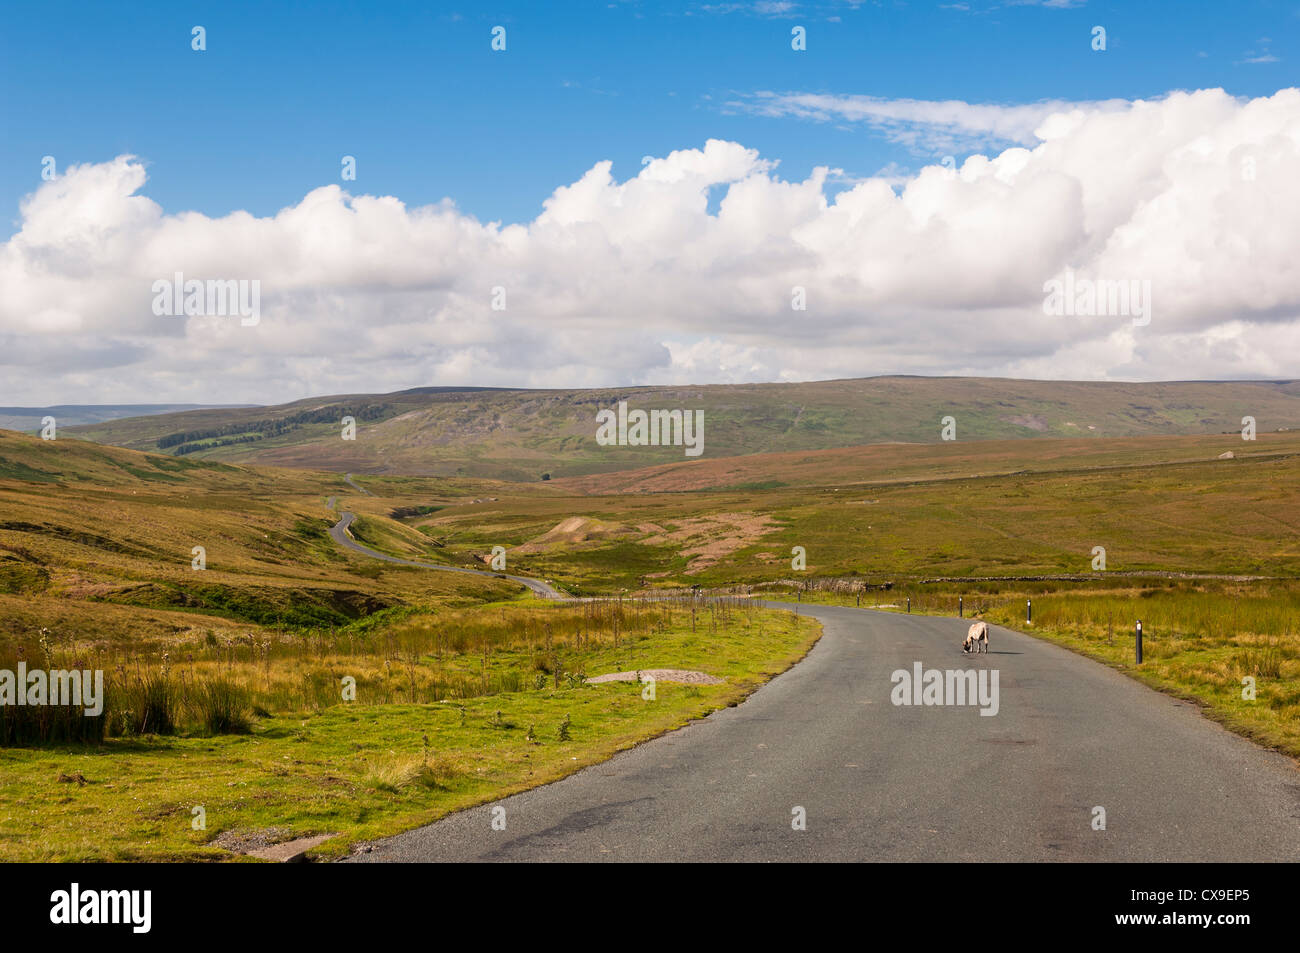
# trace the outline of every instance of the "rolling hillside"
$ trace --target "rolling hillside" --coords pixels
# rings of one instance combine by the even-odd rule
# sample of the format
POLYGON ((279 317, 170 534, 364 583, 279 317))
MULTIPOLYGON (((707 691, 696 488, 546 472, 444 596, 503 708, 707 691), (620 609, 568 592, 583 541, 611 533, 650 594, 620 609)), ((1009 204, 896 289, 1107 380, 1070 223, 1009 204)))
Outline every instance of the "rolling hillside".
POLYGON ((808 451, 779 452, 678 462, 613 473, 561 478, 551 481, 550 488, 566 493, 613 495, 676 493, 703 490, 756 490, 789 487, 871 485, 1071 471, 1115 470, 1127 468, 1213 461, 1227 451, 1236 458, 1300 456, 1300 429, 1282 433, 1261 433, 1254 442, 1244 442, 1239 434, 1037 440, 992 440, 931 444, 882 444, 808 451))
POLYGON ((550 492, 444 508, 403 521, 452 552, 483 551, 494 543, 506 547, 511 571, 556 580, 573 592, 596 593, 662 586, 751 584, 791 578, 856 577, 900 582, 922 578, 1084 574, 1097 582, 1126 572, 1297 577, 1300 572, 1300 482, 1300 434, 1265 434, 1253 445, 1230 437, 1095 441, 1091 453, 1058 441, 866 448, 809 455, 823 460, 824 483, 798 453, 700 463, 703 477, 732 464, 750 468, 769 458, 784 481, 726 482, 710 487, 672 481, 654 470, 608 477, 610 484, 628 480, 630 491, 582 495, 591 478, 551 481, 550 492), (1095 545, 1107 551, 1106 574, 1092 571, 1095 545), (806 548, 806 573, 791 570, 795 546, 806 548), (950 463, 936 459, 943 449, 957 455, 950 463), (1030 447, 1044 450, 1042 462, 1031 460, 1030 447), (646 485, 672 490, 646 494, 646 485))
POLYGON ((552 477, 588 475, 686 461, 683 447, 601 447, 595 440, 597 412, 625 399, 631 409, 704 410, 704 458, 879 444, 940 442, 941 417, 955 417, 958 441, 1050 437, 1121 437, 1238 432, 1243 415, 1255 416, 1261 432, 1300 428, 1300 382, 1183 382, 1161 383, 1047 382, 973 378, 881 377, 808 383, 625 388, 563 391, 472 388, 423 388, 390 394, 320 397, 268 408, 211 409, 104 422, 67 431, 99 442, 193 458, 362 473, 481 477, 526 482, 552 477), (341 440, 340 422, 345 415, 357 419, 356 441, 341 440))
MULTIPOLYGON (((428 601, 465 599, 464 593, 512 593, 515 588, 475 579, 438 576, 398 567, 375 566, 372 561, 340 551, 327 534, 338 517, 328 498, 365 500, 337 474, 252 468, 144 453, 62 438, 52 441, 0 429, 0 649, 33 644, 41 629, 107 644, 161 644, 180 635, 222 630, 249 632, 288 626, 339 626, 418 598, 428 601), (200 573, 193 564, 195 546, 203 547, 205 565, 200 573)), ((409 544, 385 529, 387 509, 411 501, 401 495, 401 481, 390 481, 363 529, 396 551, 409 544)), ((443 481, 418 481, 418 503, 455 500, 461 490, 443 481)))
POLYGON ((92 404, 88 405, 61 405, 42 407, 30 407, 12 406, 0 407, 0 429, 34 432, 41 430, 43 418, 54 417, 59 427, 90 425, 123 418, 182 412, 201 409, 222 409, 237 405, 159 404, 92 404))

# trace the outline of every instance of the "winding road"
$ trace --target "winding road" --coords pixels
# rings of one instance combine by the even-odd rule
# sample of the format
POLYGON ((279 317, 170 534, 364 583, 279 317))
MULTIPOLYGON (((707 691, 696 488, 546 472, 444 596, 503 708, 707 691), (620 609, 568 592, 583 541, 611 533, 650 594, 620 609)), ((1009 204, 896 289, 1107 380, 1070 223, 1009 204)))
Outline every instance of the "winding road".
POLYGON ((350 473, 346 473, 344 476, 344 482, 363 495, 370 496, 374 496, 370 491, 359 485, 354 481, 350 473))
POLYGON ((990 654, 963 656, 958 647, 968 623, 955 619, 803 604, 798 610, 822 620, 825 634, 806 658, 743 702, 558 781, 378 842, 352 862, 411 861, 1282 861, 1300 860, 1300 776, 1294 763, 1208 722, 1193 706, 1149 689, 1114 670, 1027 635, 992 627, 990 654), (894 670, 912 671, 918 661, 926 668, 999 671, 997 714, 987 717, 971 706, 897 706, 891 703, 894 670), (505 808, 506 830, 493 830, 493 807, 505 808), (795 808, 806 812, 806 830, 792 829, 795 808))
MULTIPOLYGON (((771 602, 821 620, 825 633, 807 657, 742 702, 560 780, 383 840, 348 861, 1300 861, 1300 774, 1293 760, 1260 747, 1204 718, 1195 706, 1152 690, 1110 668, 1028 635, 990 626, 991 652, 970 657, 959 651, 967 620, 860 609, 771 602), (982 715, 980 705, 895 705, 896 672, 910 672, 933 669, 997 673, 996 714, 982 715), (493 830, 493 809, 505 809, 506 830, 493 830), (805 830, 793 829, 796 810, 806 817, 805 830)), ((344 512, 329 533, 339 545, 389 563, 499 578, 502 574, 402 559, 370 549, 350 536, 354 513, 344 512)), ((567 598, 542 580, 505 575, 547 599, 567 598)))
POLYGON ((424 568, 437 571, 450 572, 506 579, 525 586, 539 596, 551 599, 564 599, 564 595, 542 580, 496 572, 435 564, 399 558, 372 549, 363 545, 353 538, 349 529, 355 518, 353 512, 341 512, 339 522, 329 529, 330 536, 341 546, 373 558, 396 564, 424 568))

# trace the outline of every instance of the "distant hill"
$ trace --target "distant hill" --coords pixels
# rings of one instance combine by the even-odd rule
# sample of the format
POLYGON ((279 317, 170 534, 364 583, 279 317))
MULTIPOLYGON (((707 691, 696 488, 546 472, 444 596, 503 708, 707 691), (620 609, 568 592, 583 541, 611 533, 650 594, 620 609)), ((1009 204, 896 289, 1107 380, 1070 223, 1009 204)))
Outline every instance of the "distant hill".
POLYGON ((1093 472, 1128 468, 1187 465, 1218 461, 1226 450, 1237 460, 1300 456, 1299 429, 1283 433, 1260 432, 1255 442, 1244 442, 1238 433, 1226 434, 1064 439, 1047 441, 994 440, 936 444, 888 444, 700 459, 610 473, 558 478, 547 485, 563 494, 616 495, 720 490, 743 493, 760 490, 805 487, 851 487, 1066 472, 1093 472))
POLYGON ((43 417, 54 416, 58 427, 94 424, 124 418, 174 413, 207 408, 221 409, 254 406, 249 405, 159 404, 121 404, 117 405, 58 405, 46 407, 0 407, 0 429, 35 432, 41 428, 43 417))
POLYGON ((364 473, 483 477, 522 481, 594 474, 685 461, 684 447, 600 446, 595 439, 597 412, 627 400, 630 410, 704 410, 704 458, 825 449, 886 443, 938 443, 943 416, 954 417, 958 441, 1052 437, 1117 437, 1239 433, 1243 416, 1255 416, 1260 432, 1300 428, 1300 381, 1118 383, 1033 381, 983 378, 877 377, 819 382, 552 390, 434 387, 390 393, 319 397, 273 407, 206 409, 111 420, 66 431, 102 443, 193 458, 364 473), (341 440, 340 421, 346 414, 357 421, 356 441, 341 440))
POLYGON ((211 491, 218 488, 245 486, 261 477, 250 471, 219 462, 172 458, 159 454, 146 454, 69 438, 45 441, 28 434, 0 429, 0 481, 10 480, 57 485, 94 485, 113 488, 187 484, 200 491, 211 491))

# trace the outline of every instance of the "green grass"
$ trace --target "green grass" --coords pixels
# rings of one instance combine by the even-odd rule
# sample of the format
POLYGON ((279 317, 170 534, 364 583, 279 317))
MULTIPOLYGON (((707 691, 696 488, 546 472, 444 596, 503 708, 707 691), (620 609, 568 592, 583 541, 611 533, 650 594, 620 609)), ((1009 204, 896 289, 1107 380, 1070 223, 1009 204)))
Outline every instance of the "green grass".
MULTIPOLYGON (((589 632, 582 649, 567 639, 584 628, 580 607, 487 607, 462 612, 457 630, 465 640, 462 652, 448 644, 414 660, 422 670, 447 667, 475 675, 483 654, 473 635, 497 635, 501 646, 487 661, 498 673, 544 674, 546 686, 447 700, 410 703, 401 651, 396 649, 397 666, 360 654, 309 655, 303 664, 332 673, 358 672, 357 701, 338 700, 255 718, 246 733, 110 737, 99 745, 0 750, 0 860, 9 861, 225 859, 232 855, 209 844, 220 833, 282 828, 294 835, 339 834, 313 853, 336 857, 356 842, 400 832, 454 811, 555 779, 741 699, 805 654, 820 632, 814 621, 784 613, 717 606, 698 613, 694 632, 686 610, 643 615, 641 627, 630 620, 616 643, 609 629, 589 632), (656 685, 656 700, 643 700, 640 686, 627 683, 589 685, 562 679, 559 689, 535 661, 551 662, 557 652, 568 669, 596 672, 658 667, 700 669, 727 679, 719 686, 656 685), (519 610, 533 614, 536 624, 521 641, 519 610), (192 830, 193 807, 206 811, 207 829, 192 830)), ((227 669, 233 682, 257 686, 258 662, 235 660, 227 669)), ((428 620, 408 620, 406 637, 428 620)), ((287 657, 272 661, 278 672, 291 664, 287 657)))
POLYGON ((11 460, 0 457, 0 479, 39 483, 58 483, 60 479, 60 473, 35 468, 17 460, 11 460))

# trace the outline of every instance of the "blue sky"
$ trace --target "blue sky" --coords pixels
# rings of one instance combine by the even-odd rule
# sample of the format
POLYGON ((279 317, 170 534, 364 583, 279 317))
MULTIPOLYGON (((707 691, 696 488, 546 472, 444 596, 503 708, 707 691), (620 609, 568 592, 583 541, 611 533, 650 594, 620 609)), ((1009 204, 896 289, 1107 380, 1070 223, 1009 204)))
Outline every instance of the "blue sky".
POLYGON ((598 159, 613 159, 615 178, 635 176, 642 156, 701 146, 710 136, 737 141, 780 163, 781 177, 801 180, 815 164, 842 168, 850 179, 894 166, 902 172, 937 161, 928 145, 901 143, 864 124, 757 114, 746 106, 762 91, 1007 104, 1158 96, 1172 90, 1222 86, 1236 96, 1266 95, 1293 82, 1299 6, 1274 0, 1211 3, 1170 0, 1072 4, 811 2, 792 5, 751 3, 109 3, 5 4, 0 15, 0 195, 7 234, 12 233, 20 198, 38 186, 42 156, 53 155, 59 167, 134 153, 149 165, 146 193, 170 213, 191 209, 217 216, 239 208, 263 216, 294 203, 315 186, 338 181, 342 155, 357 157, 356 193, 396 195, 411 207, 449 198, 478 220, 530 221, 555 186, 574 181, 598 159), (1107 28, 1108 50, 1094 54, 1089 31, 1097 23, 1107 28), (490 51, 490 29, 499 23, 507 28, 507 51, 490 51), (207 51, 190 50, 190 28, 197 23, 207 28, 207 51), (807 52, 789 49, 794 24, 808 28, 807 52))
POLYGON ((953 0, 945 2, 778 0, 486 3, 92 3, 3 4, 0 13, 0 399, 6 405, 112 402, 251 403, 432 385, 567 387, 811 380, 899 373, 1095 380, 1300 378, 1300 219, 1300 89, 1295 79, 1300 0, 953 0), (153 288, 180 273, 186 282, 246 288, 246 313, 159 305, 153 288), (1044 304, 1068 274, 1089 287, 1137 288, 1129 305, 1054 313, 1044 304), (192 50, 192 27, 204 27, 206 50, 192 50), (491 49, 495 26, 506 29, 506 51, 491 49), (341 176, 343 156, 356 157, 356 179, 341 176), (806 30, 806 51, 792 50, 792 29, 806 30))

